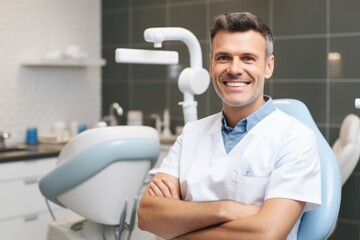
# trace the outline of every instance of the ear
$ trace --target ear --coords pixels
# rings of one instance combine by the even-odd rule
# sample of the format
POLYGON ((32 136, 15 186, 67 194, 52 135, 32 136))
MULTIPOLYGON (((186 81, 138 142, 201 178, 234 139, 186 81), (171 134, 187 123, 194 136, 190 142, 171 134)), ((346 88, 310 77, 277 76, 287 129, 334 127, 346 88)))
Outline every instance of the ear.
POLYGON ((209 73, 211 77, 212 71, 212 52, 210 52, 209 57, 209 73))
POLYGON ((266 79, 268 79, 272 76, 274 68, 274 55, 271 55, 268 59, 266 63, 265 76, 266 79))

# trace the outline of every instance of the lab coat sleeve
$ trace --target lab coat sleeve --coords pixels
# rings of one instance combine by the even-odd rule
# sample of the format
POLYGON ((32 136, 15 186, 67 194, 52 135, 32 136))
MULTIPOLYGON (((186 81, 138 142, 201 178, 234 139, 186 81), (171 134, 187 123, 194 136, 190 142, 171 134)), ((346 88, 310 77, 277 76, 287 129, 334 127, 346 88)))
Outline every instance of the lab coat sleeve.
POLYGON ((320 163, 316 138, 314 133, 309 129, 305 127, 300 127, 295 124, 284 138, 282 142, 282 147, 280 148, 278 158, 273 171, 271 175, 270 180, 266 194, 265 199, 274 198, 286 198, 306 202, 304 211, 309 211, 321 205, 321 182, 320 163))
POLYGON ((175 177, 179 178, 180 155, 182 140, 183 135, 181 134, 177 139, 176 141, 170 149, 169 152, 163 160, 158 170, 158 172, 165 173, 175 177))

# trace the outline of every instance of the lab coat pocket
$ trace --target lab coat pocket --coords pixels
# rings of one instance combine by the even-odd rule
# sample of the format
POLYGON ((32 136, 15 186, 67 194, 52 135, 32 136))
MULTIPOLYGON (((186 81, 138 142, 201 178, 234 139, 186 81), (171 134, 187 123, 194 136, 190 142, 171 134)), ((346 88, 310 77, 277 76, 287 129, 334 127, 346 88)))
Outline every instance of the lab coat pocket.
POLYGON ((237 176, 236 178, 235 189, 235 196, 236 200, 240 202, 245 204, 249 204, 262 205, 264 201, 265 193, 269 180, 269 178, 263 178, 247 176, 237 176))

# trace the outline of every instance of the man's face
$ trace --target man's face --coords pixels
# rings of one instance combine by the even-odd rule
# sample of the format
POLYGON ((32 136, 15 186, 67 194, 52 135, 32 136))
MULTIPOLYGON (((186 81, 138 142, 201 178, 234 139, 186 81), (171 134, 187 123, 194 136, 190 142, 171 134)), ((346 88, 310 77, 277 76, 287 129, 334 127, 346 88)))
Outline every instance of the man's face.
POLYGON ((263 104, 263 92, 265 79, 270 78, 273 71, 274 61, 274 57, 270 56, 266 61, 265 52, 266 45, 264 37, 259 33, 252 30, 244 32, 237 32, 219 31, 215 36, 212 43, 212 50, 210 58, 210 73, 215 90, 223 102, 224 111, 228 107, 248 107, 255 110, 263 104))

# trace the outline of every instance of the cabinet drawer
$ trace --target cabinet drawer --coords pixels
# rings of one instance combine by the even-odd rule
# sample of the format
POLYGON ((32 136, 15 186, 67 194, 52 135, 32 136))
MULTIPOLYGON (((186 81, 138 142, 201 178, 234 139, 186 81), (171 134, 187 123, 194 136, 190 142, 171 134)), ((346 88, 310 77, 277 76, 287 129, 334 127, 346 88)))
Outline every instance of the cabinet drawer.
POLYGON ((0 215, 0 219, 2 219, 17 216, 22 216, 28 214, 46 210, 47 208, 45 201, 45 199, 40 192, 38 185, 38 177, 32 177, 34 178, 22 179, 16 181, 6 182, 2 182, 0 185, 0 208, 1 206, 0 215))
POLYGON ((22 178, 25 176, 30 176, 43 175, 49 172, 56 167, 57 158, 44 158, 42 159, 30 160, 14 162, 2 163, 0 165, 0 182, 3 181, 8 181, 12 179, 22 178))
POLYGON ((51 220, 50 214, 45 214, 35 215, 23 218, 23 217, 12 219, 8 221, 0 222, 0 239, 15 240, 45 240, 46 238, 47 228, 48 224, 51 220))
MULTIPOLYGON (((48 226, 53 220, 48 212, 44 212, 40 214, 30 214, 16 218, 11 219, 4 221, 0 221, 0 239, 13 240, 45 240, 46 238, 48 226)), ((79 216, 67 209, 58 209, 53 212, 58 220, 64 219, 72 217, 79 216)))

